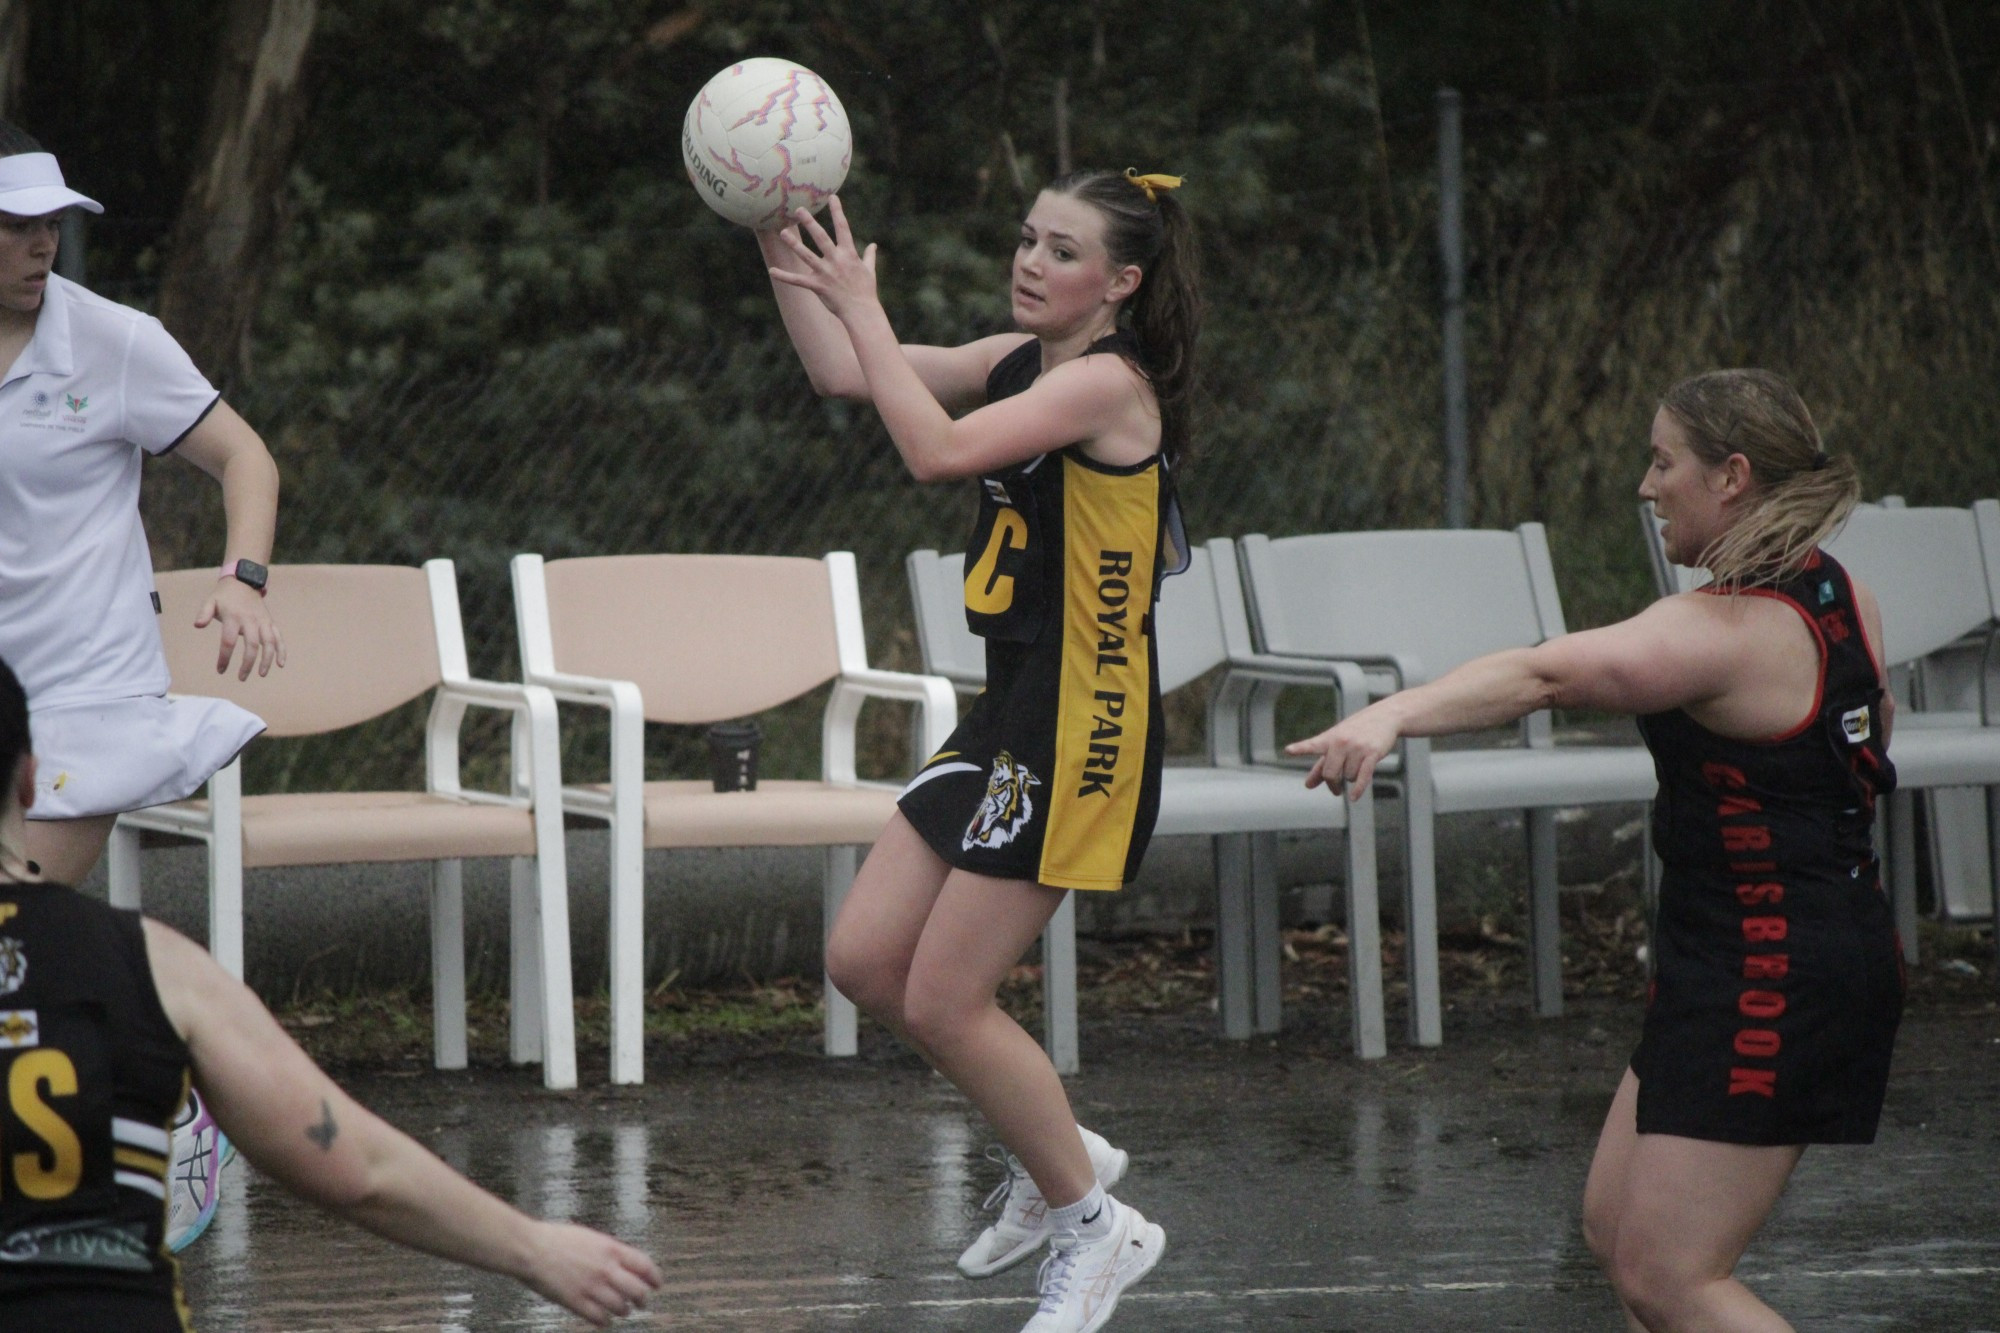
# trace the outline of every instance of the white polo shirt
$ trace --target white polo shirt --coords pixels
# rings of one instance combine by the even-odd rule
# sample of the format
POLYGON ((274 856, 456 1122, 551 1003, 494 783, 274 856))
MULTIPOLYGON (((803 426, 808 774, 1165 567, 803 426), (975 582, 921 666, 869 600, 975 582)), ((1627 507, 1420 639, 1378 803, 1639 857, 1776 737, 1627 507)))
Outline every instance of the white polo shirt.
POLYGON ((142 454, 164 454, 204 418, 221 397, 159 321, 51 274, 32 339, 0 385, 0 654, 19 676, 33 709, 164 693, 170 686, 152 600, 153 571, 138 508, 142 454))

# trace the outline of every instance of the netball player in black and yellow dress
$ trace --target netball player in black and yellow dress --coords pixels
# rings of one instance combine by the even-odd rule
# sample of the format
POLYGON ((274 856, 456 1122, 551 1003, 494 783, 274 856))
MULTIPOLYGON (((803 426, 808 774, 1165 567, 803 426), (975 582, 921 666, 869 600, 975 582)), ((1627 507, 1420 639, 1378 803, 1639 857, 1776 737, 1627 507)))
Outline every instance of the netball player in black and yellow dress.
POLYGON ((199 1080, 216 1121, 258 1169, 319 1206, 399 1243, 511 1276, 599 1327, 635 1310, 662 1281, 651 1259, 631 1246, 582 1226, 533 1220, 475 1186, 411 1139, 356 1104, 307 1058, 253 994, 198 947, 171 929, 49 881, 25 854, 26 813, 37 795, 26 693, 5 660, 0 660, 0 1145, 0 1329, 56 1333, 186 1333, 194 1327, 168 1240, 169 1128, 193 1078, 199 1080))
POLYGON ((1474 660, 1431 684, 1393 695, 1291 751, 1319 756, 1309 779, 1360 790, 1399 738, 1491 727, 1550 706, 1636 713, 1659 775, 1654 838, 1663 864, 1654 979, 1641 1039, 1603 1126, 1584 1197, 1584 1231, 1637 1329, 1777 1332, 1792 1327, 1733 1276, 1737 1261, 1776 1203, 1806 1145, 1872 1142, 1885 1093, 1903 991, 1899 949, 1871 840, 1876 802, 1896 781, 1886 753, 1892 704, 1883 687, 1881 618, 1872 594, 1818 546, 1852 508, 1860 488, 1850 460, 1829 459, 1799 395, 1768 371, 1728 370, 1693 377, 1670 389, 1652 424, 1650 465, 1639 495, 1654 502, 1670 559, 1710 569, 1709 587, 1661 600, 1629 621, 1474 660))
POLYGON ((843 994, 912 1044, 986 1114, 1013 1159, 1001 1218, 959 1260, 968 1276, 996 1273, 1050 1241, 1032 1333, 1081 1333, 1103 1327, 1124 1288, 1154 1266, 1164 1245, 1162 1230, 1104 1192, 1123 1173, 1127 1155, 1077 1126, 1062 1084, 1041 1046, 994 1003, 998 987, 1071 890, 1117 890, 1137 872, 1156 814, 1162 743, 1150 616, 1159 580, 1181 558, 1169 466, 1185 442, 1199 304, 1191 229, 1166 177, 1094 172, 1063 178, 1042 191, 1024 222, 1012 269, 1012 312, 1020 331, 953 348, 899 345, 874 289, 874 248, 857 249, 838 200, 831 202, 832 235, 802 211, 799 227, 760 236, 786 326, 817 391, 873 402, 911 473, 920 480, 979 479, 979 508, 966 568, 967 622, 987 640, 988 685, 948 742, 919 772, 861 870, 829 936, 826 967, 843 994))

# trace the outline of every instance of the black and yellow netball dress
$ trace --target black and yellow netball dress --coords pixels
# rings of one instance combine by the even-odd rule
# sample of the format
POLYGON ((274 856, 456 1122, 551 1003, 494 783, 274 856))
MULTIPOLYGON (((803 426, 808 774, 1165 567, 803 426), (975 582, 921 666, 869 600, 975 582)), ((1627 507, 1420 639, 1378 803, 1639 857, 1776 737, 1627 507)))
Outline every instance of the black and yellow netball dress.
POLYGON ((138 912, 117 910, 55 883, 12 883, 0 887, 0 1145, 0 1328, 65 1333, 114 1329, 121 1333, 185 1333, 192 1328, 176 1262, 165 1247, 171 1125, 188 1089, 189 1052, 160 1005, 138 912))
MULTIPOLYGON (((928 844, 954 867, 1061 888, 1113 890, 1135 877, 1156 819, 1164 742, 1151 618, 1161 578, 1185 566, 1186 545, 1170 478, 1161 455, 1127 467, 1097 464, 1072 445, 981 478, 980 508, 966 559, 965 599, 969 627, 987 641, 987 684, 944 747, 928 761, 899 798, 901 811, 928 844)), ((988 402, 1024 391, 1040 374, 1040 343, 1030 340, 1000 362, 988 378, 988 402)), ((1130 334, 1117 334, 1093 344, 1086 354, 1137 355, 1130 334)))

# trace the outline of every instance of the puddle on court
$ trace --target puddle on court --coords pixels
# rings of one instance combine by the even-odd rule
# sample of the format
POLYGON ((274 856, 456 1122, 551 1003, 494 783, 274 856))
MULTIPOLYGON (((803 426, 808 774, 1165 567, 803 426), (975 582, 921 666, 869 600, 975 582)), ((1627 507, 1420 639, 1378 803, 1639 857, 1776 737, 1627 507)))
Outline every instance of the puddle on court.
MULTIPOLYGON (((1086 1071, 1068 1084, 1080 1119, 1133 1153, 1121 1196, 1167 1227, 1169 1251, 1159 1270, 1129 1296, 1112 1328, 1159 1331, 1291 1327, 1563 1330, 1616 1327, 1616 1308, 1581 1243, 1577 1218, 1588 1153, 1622 1062, 1629 1020, 1610 1042, 1585 1040, 1583 1023, 1621 1023, 1615 1011, 1522 1029, 1457 1030, 1444 1050, 1358 1066, 1333 1041, 1306 1036, 1231 1048, 1191 1025, 1085 1030, 1086 1071), (1505 1079, 1492 1075, 1495 1043, 1510 1052, 1505 1079)), ((975 1210, 999 1177, 983 1125, 947 1085, 906 1059, 874 1049, 859 1063, 780 1053, 713 1068, 660 1068, 644 1089, 545 1094, 527 1070, 349 1080, 357 1094, 492 1190, 535 1212, 599 1225, 649 1249, 669 1278, 644 1326, 696 1330, 1017 1330, 1033 1311, 1033 1262, 982 1283, 959 1278, 952 1261, 982 1224, 975 1210)), ((1992 1189, 1991 1107, 2000 1102, 2000 1071, 1943 1060, 1995 1024, 1992 1014, 1914 1016, 1906 1031, 1897 1088, 1927 1112, 1922 1124, 1887 1119, 1876 1149, 1811 1152, 1792 1192, 1744 1264, 1782 1311, 1810 1327, 1976 1327, 2000 1282, 2000 1198, 1992 1189)), ((238 1161, 211 1232, 183 1257, 198 1327, 208 1333, 366 1329, 541 1330, 583 1326, 504 1280, 390 1246, 300 1204, 238 1161)))

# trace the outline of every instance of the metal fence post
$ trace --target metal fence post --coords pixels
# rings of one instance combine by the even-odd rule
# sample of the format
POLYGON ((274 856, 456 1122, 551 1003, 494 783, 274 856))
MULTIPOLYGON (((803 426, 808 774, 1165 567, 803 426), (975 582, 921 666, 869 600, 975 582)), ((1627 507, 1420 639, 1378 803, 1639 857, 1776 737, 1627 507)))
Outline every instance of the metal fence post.
POLYGON ((65 211, 60 221, 59 246, 54 269, 61 277, 81 285, 85 284, 85 225, 78 209, 72 208, 65 211))
POLYGON ((1467 527, 1469 470, 1464 309, 1464 246, 1463 242, 1461 100, 1456 89, 1444 88, 1437 93, 1440 195, 1439 232, 1443 273, 1443 340, 1445 479, 1445 524, 1453 529, 1467 527))

